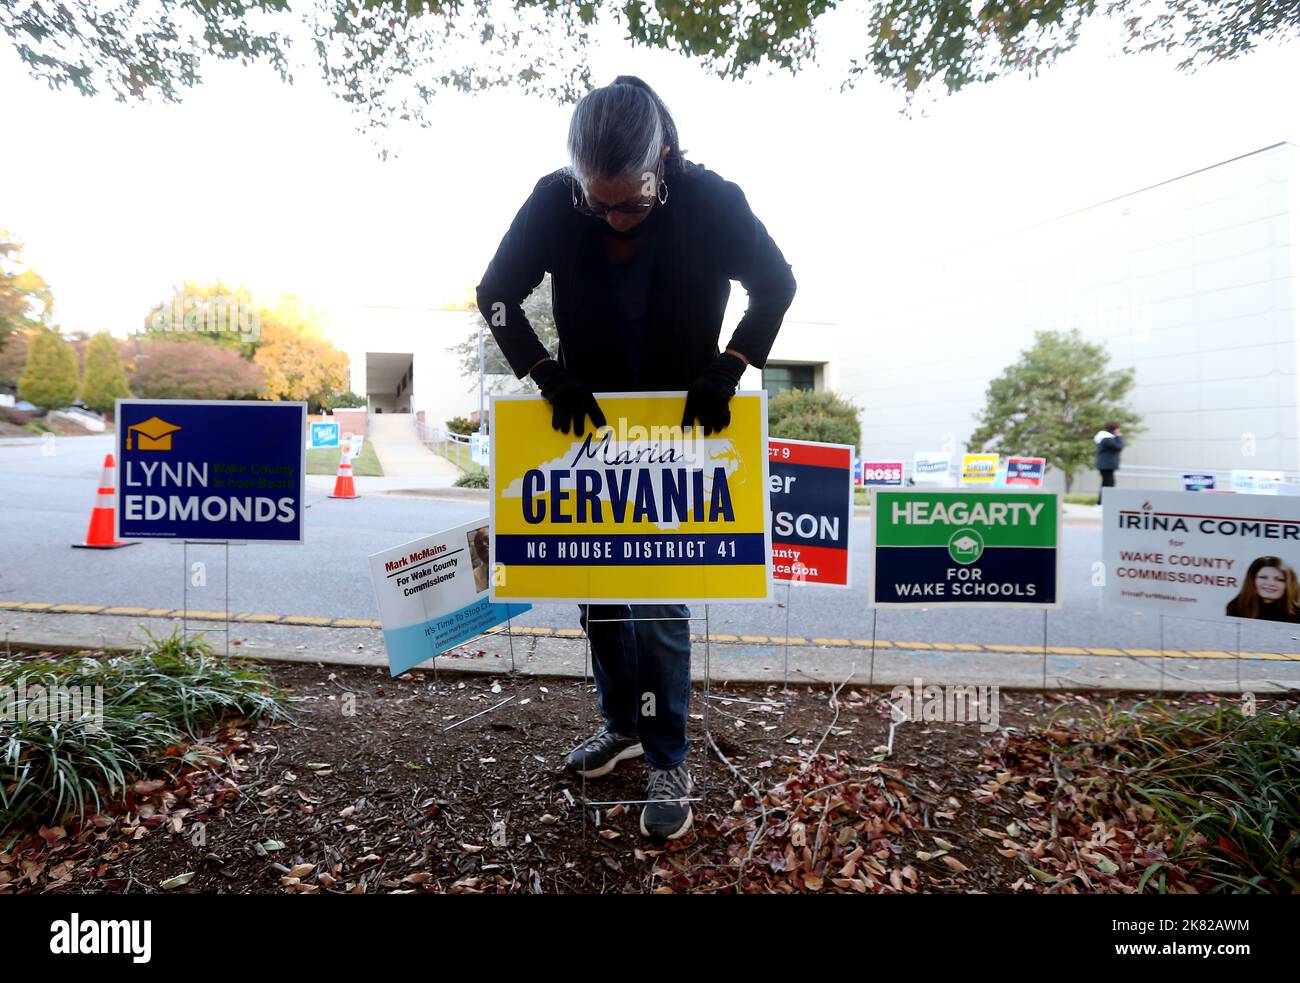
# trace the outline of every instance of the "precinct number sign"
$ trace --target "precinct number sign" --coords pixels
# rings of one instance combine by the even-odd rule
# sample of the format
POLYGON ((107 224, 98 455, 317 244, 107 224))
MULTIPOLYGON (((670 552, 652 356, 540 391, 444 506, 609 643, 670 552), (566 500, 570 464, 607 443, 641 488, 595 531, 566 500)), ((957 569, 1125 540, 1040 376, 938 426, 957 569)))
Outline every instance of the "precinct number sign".
POLYGON ((704 438, 701 428, 691 428, 690 439, 683 439, 680 425, 685 393, 596 394, 610 426, 578 437, 553 430, 549 406, 538 396, 495 396, 492 403, 492 524, 493 600, 653 603, 768 600, 771 588, 766 397, 761 393, 738 393, 731 401, 732 423, 722 432, 704 438))
POLYGON ((873 547, 870 596, 872 605, 884 607, 960 605, 1053 607, 1058 605, 1058 570, 1061 514, 1057 495, 1030 491, 944 491, 878 489, 872 496, 873 547))
POLYGON ((117 400, 117 446, 120 475, 116 509, 117 537, 126 540, 171 539, 301 543, 303 538, 306 402, 147 400, 117 400))
POLYGON ((774 580, 840 587, 849 587, 853 482, 853 446, 770 438, 769 443, 769 486, 772 510, 772 567, 774 580))

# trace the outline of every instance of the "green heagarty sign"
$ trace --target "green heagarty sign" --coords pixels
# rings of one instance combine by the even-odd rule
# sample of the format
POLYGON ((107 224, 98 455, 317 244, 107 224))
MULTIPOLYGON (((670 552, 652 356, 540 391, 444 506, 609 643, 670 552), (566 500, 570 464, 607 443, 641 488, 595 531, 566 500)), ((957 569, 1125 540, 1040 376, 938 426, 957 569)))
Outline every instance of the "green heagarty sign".
POLYGON ((1060 521, 1058 496, 1043 492, 1009 491, 880 489, 873 498, 873 604, 1026 604, 1037 606, 1056 604, 1057 551, 1060 521))

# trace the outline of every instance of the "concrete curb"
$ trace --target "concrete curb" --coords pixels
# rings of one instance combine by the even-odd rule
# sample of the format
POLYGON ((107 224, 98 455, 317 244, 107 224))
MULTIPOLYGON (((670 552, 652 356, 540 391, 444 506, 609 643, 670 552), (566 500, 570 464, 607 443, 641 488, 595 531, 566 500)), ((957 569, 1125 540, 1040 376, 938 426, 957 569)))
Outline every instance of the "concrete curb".
MULTIPOLYGON (((794 646, 712 641, 693 642, 692 677, 701 682, 709 672, 715 690, 734 682, 781 685, 838 684, 851 677, 854 684, 881 687, 924 685, 994 685, 1009 689, 1117 690, 1151 692, 1275 693, 1300 690, 1300 662, 1255 659, 1077 655, 1034 652, 949 651, 825 646, 794 646)), ((376 667, 387 674, 387 661, 381 632, 372 628, 337 628, 302 624, 231 622, 230 655, 259 661, 376 667)), ((143 616, 137 619, 70 613, 6 611, 3 643, 9 649, 71 651, 90 649, 136 649, 148 644, 149 635, 165 636, 178 626, 171 618, 143 616)), ((482 637, 436 658, 437 671, 564 678, 580 678, 589 674, 589 654, 584 637, 494 633, 482 637)), ((220 633, 208 636, 220 652, 224 648, 220 633)))
MULTIPOLYGON (((707 639, 703 633, 692 633, 692 641, 843 649, 912 650, 962 653, 979 652, 1042 655, 1042 649, 1007 644, 939 641, 820 637, 751 635, 714 632, 707 639)), ((73 603, 29 602, 0 600, 0 611, 52 614, 84 614, 110 618, 150 618, 204 622, 224 622, 228 616, 221 610, 154 608, 73 603)), ((1049 655, 1089 656, 1184 657, 1199 659, 1225 659, 1242 658, 1267 661, 1291 661, 1300 663, 1300 653, 1250 652, 1233 652, 1214 650, 1145 649, 1056 645, 1045 648, 1049 655)), ((313 626, 320 628, 382 628, 379 620, 294 614, 230 612, 229 619, 232 623, 246 623, 313 626)), ((515 636, 581 638, 579 629, 514 625, 503 629, 515 636)))

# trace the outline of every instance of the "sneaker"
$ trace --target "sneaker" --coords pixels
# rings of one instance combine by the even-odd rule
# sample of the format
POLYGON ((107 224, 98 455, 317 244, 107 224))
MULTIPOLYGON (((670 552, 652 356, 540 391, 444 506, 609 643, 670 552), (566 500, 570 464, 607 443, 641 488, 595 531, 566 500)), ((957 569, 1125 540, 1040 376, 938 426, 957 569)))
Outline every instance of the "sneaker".
POLYGON ((620 761, 640 757, 644 752, 639 738, 619 736, 607 728, 589 739, 569 754, 565 760, 565 767, 572 772, 587 778, 601 777, 611 772, 620 761))
POLYGON ((646 799, 654 801, 644 807, 639 824, 643 835, 671 840, 684 836, 692 827, 693 813, 690 803, 682 800, 690 796, 694 788, 692 779, 684 762, 676 768, 669 770, 651 769, 646 799))

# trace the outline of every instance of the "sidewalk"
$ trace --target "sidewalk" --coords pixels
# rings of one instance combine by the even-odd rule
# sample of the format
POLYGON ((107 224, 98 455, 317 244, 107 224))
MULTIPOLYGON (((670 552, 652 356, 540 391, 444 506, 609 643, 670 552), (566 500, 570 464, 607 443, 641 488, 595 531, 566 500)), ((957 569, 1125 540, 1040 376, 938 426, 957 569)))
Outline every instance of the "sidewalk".
MULTIPOLYGON (((435 458, 453 469, 453 473, 433 472, 421 475, 375 476, 356 476, 353 480, 359 496, 398 494, 423 495, 442 498, 452 491, 458 498, 463 490, 454 488, 454 482, 462 473, 443 458, 435 458)), ((307 475, 305 488, 310 492, 328 494, 332 492, 337 477, 333 475, 307 475)), ((476 492, 476 496, 486 502, 487 492, 482 489, 466 489, 476 492)))
POLYGON ((411 414, 376 414, 370 417, 370 432, 367 438, 371 443, 378 457, 386 478, 425 480, 429 487, 449 487, 461 473, 460 469, 445 459, 435 454, 417 438, 411 414))
MULTIPOLYGON (((709 673, 714 688, 733 682, 803 685, 843 682, 851 674, 857 684, 878 686, 948 684, 989 685, 1021 689, 1122 690, 1156 692, 1253 692, 1257 694, 1300 690, 1300 659, 1282 657, 1262 658, 1143 656, 1017 652, 917 650, 894 644, 884 647, 794 645, 721 642, 694 635, 692 675, 699 682, 709 673)), ((236 621, 230 624, 230 654, 271 661, 373 666, 387 675, 387 662, 381 631, 362 622, 355 627, 323 626, 305 618, 291 625, 236 621)), ((181 621, 152 612, 132 617, 12 610, 0 611, 4 647, 54 649, 138 648, 148 641, 146 630, 156 636, 168 635, 181 621)), ((528 676, 581 677, 589 673, 587 642, 578 632, 563 636, 522 628, 489 634, 438 657, 437 669, 502 675, 514 670, 528 676)), ((214 630, 208 637, 220 652, 224 649, 221 616, 213 612, 191 612, 192 627, 208 624, 214 630)))

